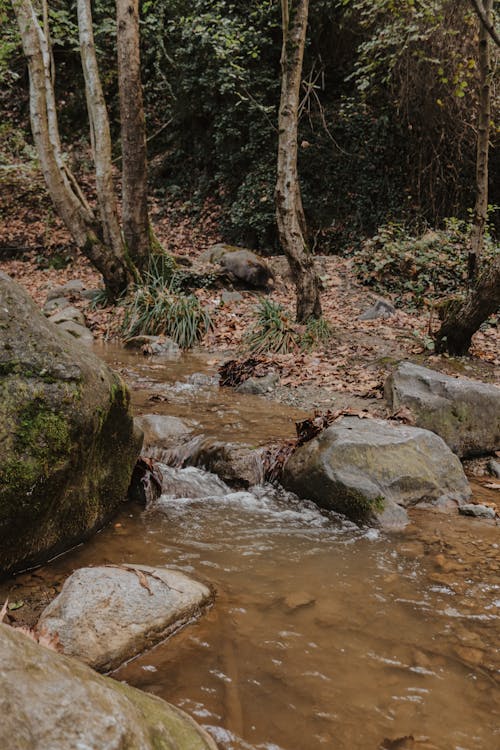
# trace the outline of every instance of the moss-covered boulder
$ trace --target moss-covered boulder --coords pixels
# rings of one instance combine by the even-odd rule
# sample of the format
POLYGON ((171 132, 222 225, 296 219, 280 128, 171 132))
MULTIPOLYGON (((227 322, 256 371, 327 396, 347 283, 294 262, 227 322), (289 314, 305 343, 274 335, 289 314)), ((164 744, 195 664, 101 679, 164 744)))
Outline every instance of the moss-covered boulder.
POLYGON ((440 372, 408 362, 402 362, 385 382, 385 396, 390 408, 396 410, 403 406, 409 408, 414 416, 416 425, 436 433, 444 440, 454 453, 461 457, 469 457, 487 454, 500 448, 500 388, 494 385, 472 380, 464 377, 452 377, 440 372))
POLYGON ((5 625, 0 625, 0 747, 4 750, 67 750, 81 748, 96 750, 217 750, 215 743, 187 714, 162 700, 107 677, 100 676, 87 666, 71 658, 56 653, 37 644, 21 633, 5 625))
POLYGON ((140 450, 142 435, 134 430, 127 389, 120 377, 83 346, 48 321, 21 287, 0 271, 0 575, 40 561, 75 544, 106 521, 125 498, 132 470, 140 450))
POLYGON ((296 450, 286 464, 283 479, 284 486, 301 497, 315 501, 319 506, 341 513, 356 521, 373 521, 386 528, 403 526, 407 520, 405 509, 421 502, 440 505, 450 502, 463 503, 470 497, 471 491, 459 460, 450 450, 441 438, 429 431, 378 419, 360 419, 356 417, 345 417, 330 426, 318 436, 296 450))

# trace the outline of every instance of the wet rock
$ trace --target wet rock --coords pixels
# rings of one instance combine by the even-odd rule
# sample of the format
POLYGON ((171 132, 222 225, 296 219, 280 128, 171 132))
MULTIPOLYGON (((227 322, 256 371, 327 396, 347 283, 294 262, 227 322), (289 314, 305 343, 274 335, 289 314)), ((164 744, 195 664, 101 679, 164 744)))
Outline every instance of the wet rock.
POLYGON ((141 436, 134 433, 127 389, 120 377, 77 341, 47 320, 22 288, 0 272, 0 572, 7 572, 46 559, 57 552, 67 549, 104 524, 126 496, 131 474, 139 452, 141 436))
POLYGON ((66 284, 53 287, 48 290, 47 295, 47 302, 57 298, 72 297, 80 297, 82 292, 86 289, 85 284, 80 280, 69 280, 66 284))
POLYGON ((46 302, 43 307, 43 313, 47 316, 51 315, 58 310, 61 310, 72 305, 68 298, 64 297, 57 297, 46 302))
POLYGON ((261 458, 262 451, 242 444, 223 443, 210 438, 206 438, 193 445, 193 451, 185 460, 182 465, 187 466, 197 466, 215 474, 224 482, 231 486, 246 488, 260 484, 263 480, 263 470, 261 458))
POLYGON ((18 631, 0 624, 0 710, 2 717, 0 724, 0 747, 4 750, 125 750, 217 750, 215 743, 192 719, 179 709, 154 696, 146 694, 125 684, 97 674, 84 664, 44 648, 18 631))
POLYGON ((361 321, 375 320, 381 318, 385 319, 393 316, 397 313, 395 307, 388 300, 379 299, 370 307, 360 315, 358 319, 361 321))
POLYGON ((181 354, 180 347, 170 338, 162 336, 156 336, 143 335, 130 338, 124 342, 125 348, 142 350, 145 354, 149 354, 157 356, 162 356, 178 358, 181 354))
POLYGON ((74 322, 81 326, 85 327, 86 321, 82 312, 74 306, 69 305, 57 310, 49 316, 49 321, 55 324, 59 324, 70 321, 74 322))
POLYGON ((147 414, 134 418, 134 423, 144 432, 144 440, 143 445, 145 450, 155 446, 164 449, 168 449, 187 439, 192 432, 193 426, 185 421, 175 416, 165 415, 147 414))
POLYGON ((491 459, 488 463, 487 467, 490 474, 491 475, 500 478, 500 462, 493 459, 491 459))
POLYGON ((276 387, 279 383, 279 374, 271 372, 264 376, 260 377, 250 377, 235 388, 236 392, 257 395, 265 395, 273 392, 276 387))
POLYGON ((286 596, 284 602, 286 607, 291 611, 293 611, 310 606, 314 604, 316 600, 314 596, 304 591, 298 591, 300 592, 295 592, 286 596))
POLYGON ((213 595, 209 588, 178 571, 139 565, 129 566, 103 566, 79 569, 67 579, 60 593, 42 613, 37 627, 51 634, 57 633, 64 653, 78 658, 97 670, 107 671, 117 667, 128 659, 144 651, 162 640, 201 612, 204 606, 211 602, 213 595))
POLYGON ((75 339, 79 342, 87 346, 92 346, 94 342, 94 338, 93 335, 89 329, 72 320, 67 320, 59 323, 58 328, 65 333, 75 339))
POLYGON ((471 516, 479 518, 495 519, 495 513, 494 509, 484 505, 480 504, 466 504, 459 507, 459 511, 462 515, 471 516))
POLYGON ((297 449, 285 465, 282 485, 301 497, 311 499, 322 507, 342 513, 354 520, 370 520, 389 528, 404 525, 406 518, 405 508, 424 502, 439 506, 451 501, 462 503, 470 497, 471 491, 459 460, 439 437, 429 431, 376 419, 359 419, 355 417, 345 417, 330 426, 317 437, 297 449))
POLYGON ((435 432, 444 440, 454 453, 461 457, 473 456, 493 452, 500 444, 500 387, 462 378, 454 378, 409 362, 405 362, 400 364, 385 383, 385 396, 391 409, 396 410, 403 406, 408 407, 415 417, 417 426, 435 432))

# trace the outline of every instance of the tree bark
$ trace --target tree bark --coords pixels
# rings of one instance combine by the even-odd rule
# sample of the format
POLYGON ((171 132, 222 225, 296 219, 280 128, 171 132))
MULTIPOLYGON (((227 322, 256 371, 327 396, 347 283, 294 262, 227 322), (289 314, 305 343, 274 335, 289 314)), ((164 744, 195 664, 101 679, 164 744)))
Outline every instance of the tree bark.
POLYGON ((483 4, 482 0, 470 0, 473 7, 481 22, 484 26, 489 35, 496 45, 500 47, 500 36, 496 30, 492 20, 491 15, 489 18, 485 8, 485 4, 483 4))
POLYGON ((306 225, 302 202, 297 164, 298 142, 298 116, 301 78, 308 17, 308 0, 281 0, 283 40, 281 62, 281 92, 278 127, 279 131, 277 175, 275 194, 276 214, 279 237, 282 248, 287 257, 296 289, 296 316, 298 322, 306 322, 309 318, 321 318, 320 283, 314 264, 314 260, 308 248, 306 225))
POLYGON ((95 48, 90 0, 78 0, 77 4, 80 50, 85 83, 86 98, 95 168, 96 189, 104 240, 118 258, 125 262, 125 250, 119 220, 112 175, 111 139, 108 115, 100 79, 95 48))
MULTIPOLYGON (((488 31, 483 23, 479 20, 479 75, 480 79, 479 106, 477 137, 476 170, 476 196, 471 237, 471 244, 468 262, 469 278, 473 280, 479 266, 484 244, 484 236, 488 215, 488 170, 491 105, 490 83, 491 75, 490 46, 488 31)), ((486 19, 491 23, 493 0, 483 0, 483 6, 486 19)))
POLYGON ((147 159, 145 122, 141 78, 139 36, 139 0, 116 0, 117 26, 118 75, 119 83, 122 154, 122 220, 126 246, 131 259, 139 269, 143 269, 147 264, 151 251, 151 234, 149 221, 147 199, 147 159))
POLYGON ((20 31, 23 48, 28 63, 30 84, 30 113, 33 136, 45 182, 57 212, 73 237, 77 245, 102 274, 107 289, 112 296, 116 296, 126 289, 128 281, 127 269, 103 242, 99 227, 90 211, 73 188, 74 178, 64 166, 58 128, 55 101, 50 72, 50 53, 47 47, 46 40, 35 13, 31 0, 13 0, 12 4, 15 12, 20 31))
POLYGON ((451 301, 445 310, 444 318, 440 329, 435 338, 435 348, 438 353, 446 352, 453 355, 466 355, 470 347, 472 336, 486 320, 500 308, 500 253, 498 253, 492 263, 482 269, 473 288, 469 291, 465 302, 451 301))

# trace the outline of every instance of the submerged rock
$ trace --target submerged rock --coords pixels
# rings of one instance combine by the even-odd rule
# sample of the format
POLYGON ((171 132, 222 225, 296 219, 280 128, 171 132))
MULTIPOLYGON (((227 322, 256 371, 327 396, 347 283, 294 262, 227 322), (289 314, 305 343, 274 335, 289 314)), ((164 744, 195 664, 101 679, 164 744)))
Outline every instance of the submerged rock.
POLYGON ((48 321, 21 287, 0 272, 0 574, 42 561, 54 554, 69 548, 106 522, 126 496, 130 477, 140 449, 142 435, 134 432, 127 389, 120 377, 78 342, 48 321))
POLYGON ((405 361, 399 365, 385 383, 385 396, 391 409, 395 410, 403 406, 408 407, 415 417, 416 425, 436 433, 444 440, 454 453, 461 457, 468 457, 489 453, 500 447, 500 387, 464 378, 455 378, 433 370, 405 361))
POLYGON ((317 437, 297 449, 285 465, 283 485, 301 497, 313 500, 320 506, 343 514, 354 520, 374 520, 385 527, 403 526, 407 519, 405 509, 420 502, 443 505, 450 501, 461 503, 470 497, 471 492, 460 462, 441 439, 432 432, 376 419, 360 419, 356 417, 345 417, 330 426, 317 437))
POLYGON ((78 658, 99 671, 108 671, 117 667, 125 661, 158 643, 200 613, 213 597, 209 588, 176 570, 125 564, 121 566, 102 566, 79 569, 67 579, 60 593, 42 613, 37 627, 53 635, 57 634, 64 653, 78 658))
POLYGON ((0 747, 5 750, 156 750, 217 750, 215 743, 187 714, 157 697, 149 695, 118 681, 99 675, 82 663, 44 648, 16 630, 5 625, 0 625, 0 747))

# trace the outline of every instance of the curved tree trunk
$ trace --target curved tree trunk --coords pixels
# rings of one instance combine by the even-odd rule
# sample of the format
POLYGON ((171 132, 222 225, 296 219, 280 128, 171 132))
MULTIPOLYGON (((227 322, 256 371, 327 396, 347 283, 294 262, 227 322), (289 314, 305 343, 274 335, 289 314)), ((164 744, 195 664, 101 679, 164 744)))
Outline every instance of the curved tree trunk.
POLYGON ((279 130, 277 180, 275 192, 276 214, 280 243, 289 263, 297 294, 296 314, 298 322, 305 322, 311 318, 321 317, 320 284, 315 268, 313 258, 308 249, 306 224, 303 210, 297 164, 298 140, 298 119, 300 88, 308 15, 308 0, 281 0, 282 14, 283 40, 281 63, 281 93, 279 113, 279 130))
POLYGON ((96 189, 104 239, 117 257, 125 264, 125 249, 121 232, 112 176, 111 140, 108 115, 100 79, 95 48, 90 0, 78 0, 77 4, 80 50, 85 82, 85 87, 91 139, 95 168, 96 189))
POLYGON ((139 0, 116 0, 117 26, 118 73, 119 83, 122 154, 122 222, 127 250, 132 260, 139 269, 143 269, 147 264, 151 250, 151 234, 149 221, 147 199, 147 159, 145 122, 142 91, 140 63, 139 30, 139 0))
POLYGON ((481 271, 474 286, 469 292, 465 302, 450 301, 446 309, 441 327, 436 336, 435 350, 440 353, 446 352, 455 355, 466 355, 470 347, 472 336, 486 320, 500 308, 500 253, 498 253, 493 262, 481 271))
MULTIPOLYGON (((476 164, 476 199, 474 211, 468 267, 470 279, 474 278, 479 266, 484 244, 484 236, 488 215, 488 167, 491 109, 490 79, 491 75, 490 44, 488 31, 483 23, 479 20, 479 72, 480 82, 476 164)), ((486 19, 491 25, 493 0, 483 0, 483 6, 486 19)))
POLYGON ((101 235, 100 229, 87 205, 82 201, 77 191, 73 189, 73 178, 64 166, 58 130, 54 96, 50 72, 50 55, 47 48, 46 39, 36 16, 31 0, 13 0, 13 6, 19 26, 24 52, 28 62, 30 85, 30 113, 33 136, 45 182, 57 212, 72 235, 77 245, 102 274, 106 287, 112 296, 117 296, 127 287, 128 279, 127 269, 115 256, 105 244, 101 235))

